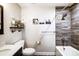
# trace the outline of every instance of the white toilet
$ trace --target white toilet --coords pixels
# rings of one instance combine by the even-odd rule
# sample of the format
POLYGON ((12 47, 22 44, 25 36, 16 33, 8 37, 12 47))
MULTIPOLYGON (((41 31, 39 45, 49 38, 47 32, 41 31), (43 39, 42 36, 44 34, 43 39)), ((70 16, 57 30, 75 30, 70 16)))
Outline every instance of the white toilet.
POLYGON ((25 48, 23 51, 23 55, 25 56, 29 56, 34 54, 35 53, 35 49, 33 48, 25 48))

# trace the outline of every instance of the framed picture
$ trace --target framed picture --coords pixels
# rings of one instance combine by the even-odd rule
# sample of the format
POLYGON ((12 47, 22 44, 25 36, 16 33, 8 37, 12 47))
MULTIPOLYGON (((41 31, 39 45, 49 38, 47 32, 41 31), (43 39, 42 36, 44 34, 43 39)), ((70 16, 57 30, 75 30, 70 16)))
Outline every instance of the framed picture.
POLYGON ((34 18, 33 20, 33 24, 39 24, 39 22, 38 18, 34 18))
POLYGON ((4 33, 3 24, 3 7, 4 6, 0 5, 0 34, 3 34, 4 33))

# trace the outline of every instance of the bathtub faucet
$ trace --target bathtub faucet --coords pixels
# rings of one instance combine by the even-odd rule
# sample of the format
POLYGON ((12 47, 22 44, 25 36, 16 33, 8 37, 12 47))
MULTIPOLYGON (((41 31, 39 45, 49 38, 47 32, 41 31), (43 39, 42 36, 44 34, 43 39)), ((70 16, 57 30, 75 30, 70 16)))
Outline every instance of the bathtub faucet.
POLYGON ((63 50, 65 50, 65 46, 64 48, 65 44, 65 40, 66 42, 65 38, 62 38, 61 41, 63 46, 63 50))

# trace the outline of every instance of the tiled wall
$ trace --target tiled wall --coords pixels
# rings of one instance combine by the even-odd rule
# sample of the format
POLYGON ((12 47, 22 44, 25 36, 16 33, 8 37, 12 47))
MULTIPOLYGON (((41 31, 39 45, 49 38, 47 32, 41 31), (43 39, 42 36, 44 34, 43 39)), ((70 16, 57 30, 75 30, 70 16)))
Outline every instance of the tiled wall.
MULTIPOLYGON (((67 18, 67 20, 59 20, 57 21, 57 19, 56 19, 56 30, 57 32, 56 32, 56 45, 62 45, 61 39, 64 37, 65 39, 64 40, 66 40, 66 42, 65 43, 66 45, 71 45, 76 48, 79 49, 79 4, 75 4, 70 8, 70 11, 68 12, 67 11, 64 11, 63 13, 67 12, 70 16, 69 18, 67 18), (62 35, 62 32, 64 32, 64 34, 62 35), (63 22, 65 23, 62 25, 63 22), (65 29, 64 27, 66 27, 65 29), (63 27, 63 28, 62 27, 63 27), (64 28, 64 29, 63 28, 64 28)), ((59 14, 61 14, 60 12, 59 14)), ((58 14, 57 14, 58 15, 58 14)))
POLYGON ((73 8, 71 12, 72 19, 71 22, 72 26, 71 24, 72 31, 71 42, 73 43, 71 45, 76 48, 79 49, 79 4, 75 4, 77 5, 73 6, 73 8))
POLYGON ((63 20, 56 18, 56 45, 62 45, 62 40, 60 39, 64 39, 64 45, 70 45, 70 41, 71 35, 70 31, 71 29, 71 25, 70 12, 67 10, 63 10, 65 11, 56 11, 56 15, 58 15, 62 14, 67 13, 67 18, 66 16, 65 20, 63 20))

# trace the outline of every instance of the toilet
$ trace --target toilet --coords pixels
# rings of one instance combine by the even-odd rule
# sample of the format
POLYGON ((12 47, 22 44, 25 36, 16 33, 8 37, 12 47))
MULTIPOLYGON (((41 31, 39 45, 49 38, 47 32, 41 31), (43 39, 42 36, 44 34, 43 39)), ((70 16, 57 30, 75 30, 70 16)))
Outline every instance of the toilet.
POLYGON ((35 53, 35 49, 33 48, 25 48, 23 51, 23 55, 26 56, 30 56, 34 54, 35 53))

